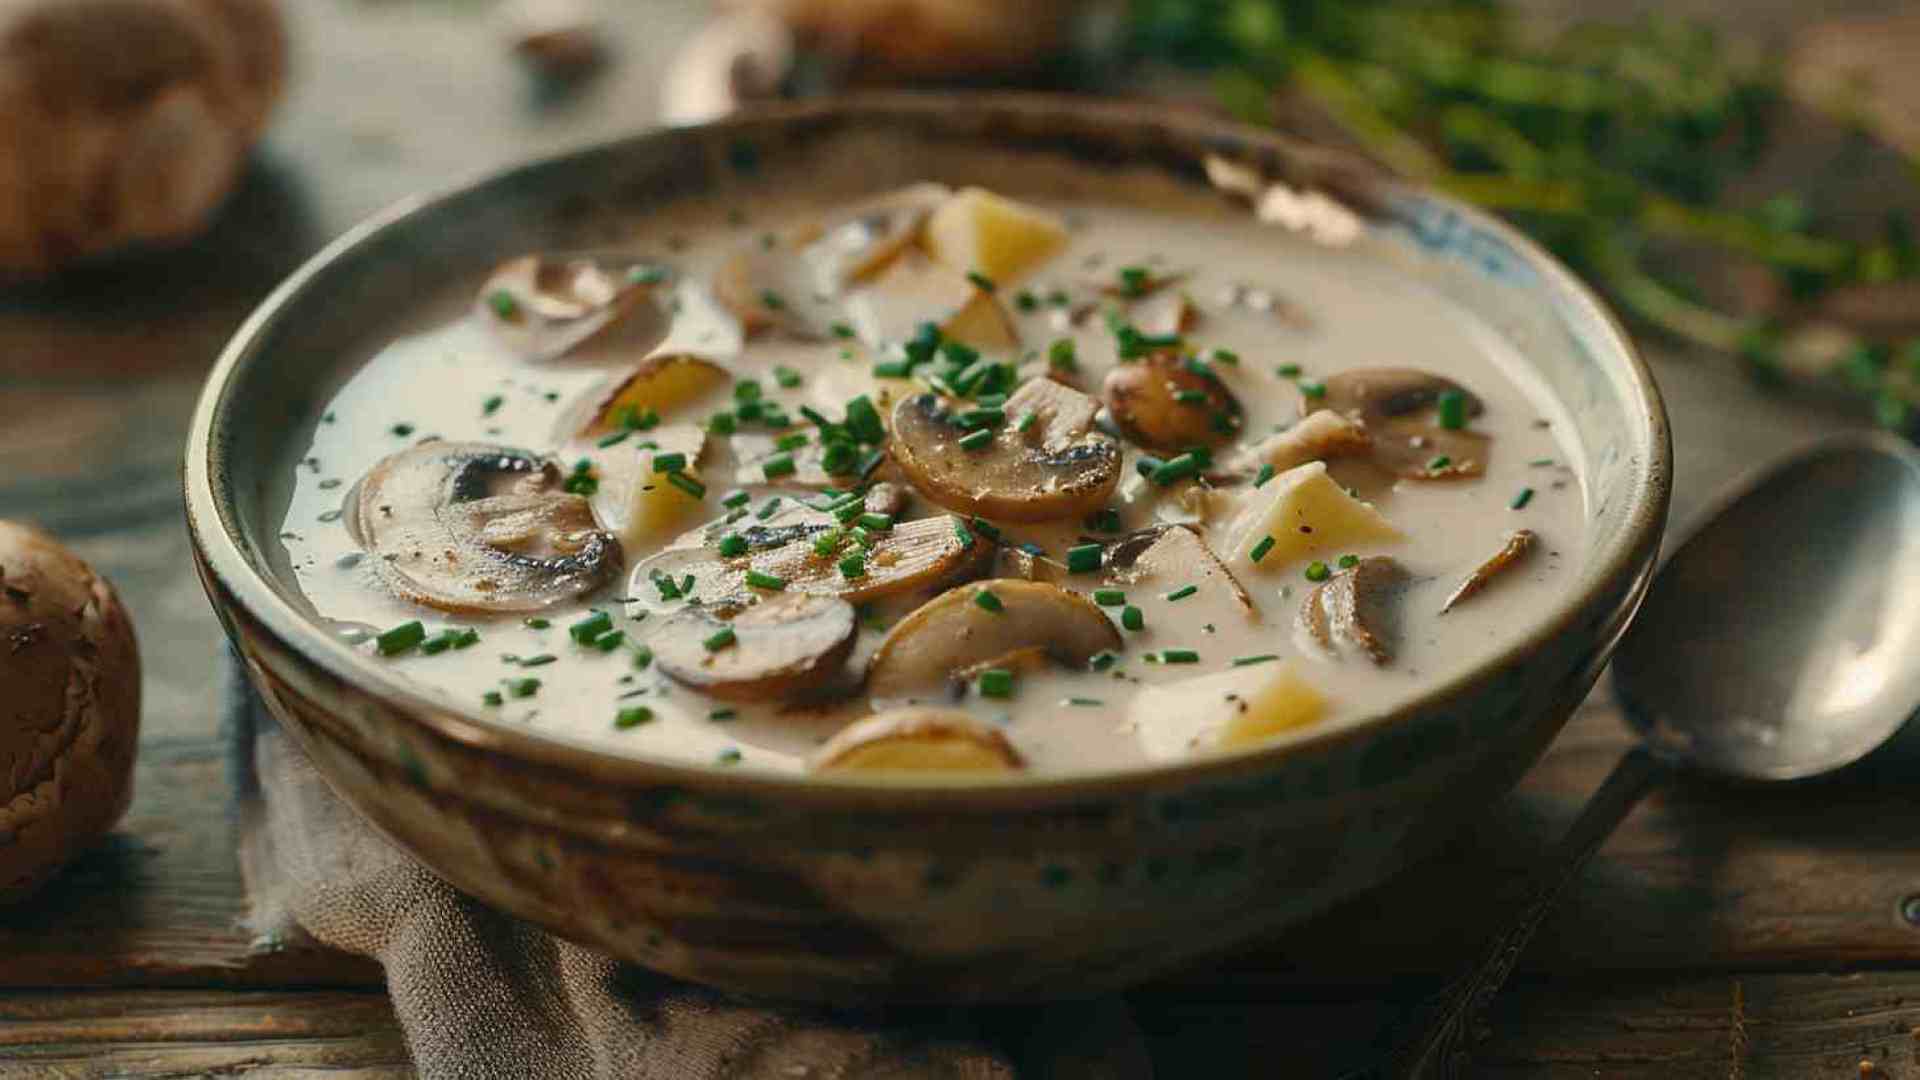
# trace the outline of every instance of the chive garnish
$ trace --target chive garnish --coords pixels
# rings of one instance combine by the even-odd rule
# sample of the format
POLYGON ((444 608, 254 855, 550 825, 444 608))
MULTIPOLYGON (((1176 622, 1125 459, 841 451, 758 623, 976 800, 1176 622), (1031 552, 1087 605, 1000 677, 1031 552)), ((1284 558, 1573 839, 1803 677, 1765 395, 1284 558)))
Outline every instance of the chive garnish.
POLYGON ((1095 671, 1103 671, 1113 666, 1119 659, 1118 654, 1110 650, 1102 650, 1091 657, 1089 661, 1090 668, 1095 671))
POLYGON ((976 450, 983 448, 991 443, 994 438, 994 432, 990 429, 982 429, 972 432, 960 438, 958 442, 963 449, 976 450))
POLYGON ((1258 563, 1265 557, 1275 544, 1274 538, 1270 535, 1263 537, 1249 552, 1249 558, 1251 562, 1258 563))
POLYGON ((1159 465, 1147 476, 1149 480, 1159 486, 1165 486, 1196 475, 1203 466, 1199 454, 1189 451, 1159 465))
POLYGON ((1308 380, 1303 380, 1298 383, 1298 387, 1304 396, 1310 399, 1317 399, 1325 396, 1326 388, 1323 382, 1308 380))
POLYGON ((596 441, 596 446, 603 449, 614 446, 626 440, 631 435, 631 431, 621 430, 602 437, 596 441))
POLYGON ((845 537, 845 529, 833 527, 825 530, 816 537, 812 545, 812 550, 815 556, 823 558, 831 556, 845 537))
POLYGON ((717 435, 732 435, 737 429, 735 416, 730 413, 722 412, 711 415, 706 423, 708 431, 717 435))
POLYGON ((1293 378, 1299 376, 1302 372, 1301 365, 1289 363, 1289 364, 1278 365, 1275 370, 1279 376, 1287 378, 1293 378))
POLYGON ((1131 298, 1145 295, 1152 276, 1147 268, 1139 266, 1128 266, 1118 269, 1118 277, 1120 289, 1123 295, 1131 298))
POLYGON ((1315 559, 1305 568, 1304 575, 1308 581, 1317 582, 1326 581, 1330 576, 1330 571, 1324 562, 1315 559))
POLYGON ((706 485, 683 472, 676 472, 668 473, 666 478, 668 483, 696 499, 704 498, 707 490, 706 485))
POLYGON ((724 722, 737 718, 737 710, 730 708, 720 708, 711 711, 708 715, 707 720, 714 722, 724 722))
POLYGON ((1060 338, 1052 342, 1048 350, 1048 365, 1055 370, 1072 372, 1077 369, 1077 353, 1075 342, 1070 338, 1060 338))
POLYGON ((483 416, 492 416, 504 405, 505 399, 502 395, 495 395, 490 396, 483 400, 482 405, 483 416))
POLYGON ((1005 418, 1003 409, 979 407, 960 412, 957 418, 964 427, 971 429, 988 427, 1002 423, 1005 418))
POLYGON ((732 627, 723 627, 703 640, 703 646, 709 652, 718 651, 734 644, 737 640, 737 636, 732 627))
POLYGON ((796 471, 796 466, 792 455, 786 452, 782 452, 766 460, 762 466, 763 475, 770 480, 793 475, 796 471))
POLYGON ((1450 389, 1439 392, 1436 399, 1439 426, 1445 429, 1458 430, 1466 427, 1466 397, 1460 390, 1450 389))
POLYGON ((738 509, 748 504, 751 497, 747 491, 741 490, 736 490, 729 493, 720 500, 722 506, 731 509, 738 509))
POLYGON ((656 473, 671 473, 683 471, 687 462, 686 455, 681 452, 671 452, 654 456, 652 464, 652 471, 656 473))
POLYGON ((1359 556, 1352 554, 1347 554, 1342 556, 1338 559, 1337 564, 1340 569, 1350 569, 1358 565, 1359 561, 1359 556))
POLYGON ((644 669, 650 665, 653 659, 653 653, 649 646, 637 646, 634 652, 634 668, 639 669, 644 669))
POLYGON ((415 429, 414 425, 404 422, 393 424, 390 430, 392 434, 398 437, 406 437, 414 433, 415 429))
POLYGON ((1216 363, 1221 363, 1231 365, 1238 365, 1240 361, 1238 354, 1228 349, 1221 347, 1216 347, 1209 351, 1209 359, 1216 363))
POLYGON ((992 293, 996 291, 997 285, 992 279, 976 270, 969 270, 966 275, 967 280, 983 292, 992 293))
POLYGON ((1144 629, 1144 614, 1137 606, 1127 605, 1121 611, 1121 624, 1126 630, 1138 632, 1144 629))
POLYGON ((1532 460, 1528 463, 1530 467, 1552 467, 1555 463, 1555 459, 1551 458, 1541 458, 1532 460))
POLYGON ((426 637, 424 625, 420 621, 416 620, 398 625, 378 635, 375 640, 377 649, 382 656, 390 656, 405 652, 419 645, 426 637))
POLYGON ((849 401, 846 407, 846 428, 856 439, 864 443, 878 443, 885 439, 885 431, 877 410, 867 395, 859 395, 849 401))
POLYGON ((1018 310, 1025 312, 1033 312, 1039 305, 1038 297, 1029 290, 1021 290, 1015 296, 1015 304, 1018 310))
POLYGON ((516 319, 520 311, 520 305, 517 299, 510 291, 503 289, 493 291, 488 295, 487 300, 488 305, 495 315, 504 320, 516 319))
POLYGON ((734 765, 739 763, 744 759, 741 751, 736 748, 728 747, 719 752, 716 756, 716 763, 720 765, 734 765))
POLYGON ((551 625, 550 620, 539 617, 532 617, 524 620, 524 625, 532 629, 539 630, 548 629, 551 625))
POLYGON ((603 611, 595 611, 586 618, 572 624, 568 628, 569 635, 576 643, 587 644, 612 628, 612 620, 610 615, 603 611))
POLYGON ((1438 472, 1446 469, 1452 465, 1452 459, 1446 455, 1437 455, 1428 461, 1426 467, 1431 472, 1438 472))
POLYGON ((1175 392, 1173 396, 1177 403, 1192 405, 1204 405, 1207 401, 1207 395, 1202 391, 1191 389, 1182 389, 1175 392))
POLYGON ((1511 509, 1518 510, 1525 508, 1530 502, 1534 494, 1534 489, 1527 487, 1520 490, 1509 504, 1511 509))
POLYGON ((829 326, 830 331, 836 338, 845 339, 852 339, 855 335, 855 331, 849 324, 843 321, 836 321, 829 326))
POLYGON ((504 700, 500 692, 496 691, 485 691, 482 696, 483 704, 490 707, 497 707, 503 704, 504 700))
POLYGON ((1233 667, 1250 666, 1275 661, 1281 658, 1276 654, 1259 654, 1234 658, 1231 662, 1233 667))
POLYGON ((838 568, 843 577, 849 580, 854 580, 864 576, 866 572, 864 558, 858 554, 851 554, 840 560, 838 568))
POLYGON ((977 591, 974 596, 974 601, 977 606, 986 611, 997 614, 1004 612, 1004 604, 997 595, 990 590, 984 588, 977 591))
POLYGON ((529 677, 525 678, 505 680, 505 684, 510 695, 516 698, 526 698, 534 696, 542 685, 541 680, 529 677))
POLYGON ((804 432, 797 432, 777 438, 775 445, 777 450, 785 452, 797 450, 805 446, 809 440, 804 432))
POLYGON ((952 518, 954 536, 963 548, 971 548, 975 541, 975 537, 965 522, 958 518, 952 518))
POLYGON ((1102 707, 1105 703, 1101 699, 1097 699, 1084 697, 1071 697, 1066 699, 1066 704, 1081 707, 1102 707))
POLYGON ((614 726, 618 729, 629 729, 651 722, 654 718, 653 710, 645 706, 638 706, 619 710, 616 715, 614 726))
POLYGON ((1270 481, 1277 472, 1271 463, 1262 465, 1252 485, 1256 488, 1263 486, 1266 482, 1270 481))
POLYGON ((1126 595, 1123 590, 1108 588, 1095 589, 1092 595, 1096 604, 1103 607, 1120 606, 1126 604, 1126 595))
POLYGON ((786 301, 780 294, 772 290, 763 290, 760 295, 760 300, 763 307, 776 311, 785 309, 786 301))
POLYGON ((774 514, 783 501, 782 497, 777 495, 772 497, 755 512, 755 517, 759 520, 765 521, 774 514))
POLYGON ((897 361, 884 361, 873 364, 872 373, 875 377, 884 378, 907 378, 911 375, 912 369, 910 362, 903 360, 897 361))
POLYGON ((559 658, 555 654, 544 653, 517 659, 517 665, 523 668, 531 668, 543 666, 557 662, 559 658))
POLYGON ((1196 594, 1198 590, 1196 585, 1189 584, 1166 594, 1165 599, 1170 602, 1176 602, 1196 594))
POLYGON ((1014 427, 1017 432, 1024 434, 1030 431, 1037 424, 1038 414, 1034 410, 1024 411, 1014 427))
POLYGON ((1161 662, 1170 664, 1183 663, 1198 663, 1200 654, 1192 650, 1182 649, 1165 649, 1159 654, 1161 662))
POLYGON ((984 697, 1003 699, 1013 697, 1014 677, 1012 670, 1001 668, 992 668, 981 672, 977 684, 980 694, 984 697))
POLYGON ((612 630, 591 641, 590 646, 603 653, 610 653, 625 643, 626 636, 624 631, 612 630))
POLYGON ((750 570, 745 576, 746 584, 755 588, 772 591, 781 591, 785 589, 787 582, 783 578, 756 570, 750 570))
POLYGON ((1071 546, 1066 553, 1066 560, 1069 573, 1083 573, 1097 571, 1102 566, 1104 548, 1098 542, 1071 546))
POLYGON ((779 386, 790 389, 797 387, 801 384, 802 378, 799 372, 789 367, 782 365, 777 365, 772 370, 773 377, 779 386))

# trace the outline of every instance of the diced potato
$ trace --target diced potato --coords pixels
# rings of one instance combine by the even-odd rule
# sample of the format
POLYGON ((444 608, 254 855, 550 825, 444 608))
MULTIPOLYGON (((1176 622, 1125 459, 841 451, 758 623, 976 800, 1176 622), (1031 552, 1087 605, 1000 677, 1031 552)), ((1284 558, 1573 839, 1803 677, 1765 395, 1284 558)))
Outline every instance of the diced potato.
POLYGON ((611 447, 593 447, 583 452, 594 464, 598 488, 591 501, 595 517, 631 551, 668 542, 707 512, 707 503, 668 481, 666 474, 654 472, 655 456, 676 452, 686 455, 686 476, 699 480, 697 468, 707 435, 698 425, 675 425, 639 433, 611 447), (657 450, 640 445, 646 442, 657 443, 657 450))
POLYGON ((934 212, 926 227, 925 245, 938 261, 959 272, 975 271, 1000 284, 1013 282, 1059 252, 1068 241, 1065 227, 1045 211, 1003 197, 981 188, 967 188, 959 192, 934 212))
POLYGON ((1329 707, 1326 698, 1285 661, 1272 661, 1144 688, 1129 707, 1129 721, 1147 755, 1158 760, 1175 760, 1204 749, 1233 749, 1261 742, 1284 733, 1320 722, 1329 707))
POLYGON ((1270 573, 1293 569, 1299 561, 1318 555, 1335 555, 1402 539, 1402 534, 1371 505, 1353 497, 1328 474, 1324 462, 1313 461, 1291 469, 1250 493, 1249 500, 1226 530, 1224 556, 1235 573, 1270 573), (1252 557, 1268 537, 1273 541, 1257 561, 1252 557))
POLYGON ((866 287, 850 295, 846 311, 859 338, 874 348, 909 341, 923 322, 935 322, 943 334, 985 351, 1002 352, 1018 348, 1018 338, 1012 321, 993 294, 977 288, 963 273, 912 252, 898 258, 866 287))

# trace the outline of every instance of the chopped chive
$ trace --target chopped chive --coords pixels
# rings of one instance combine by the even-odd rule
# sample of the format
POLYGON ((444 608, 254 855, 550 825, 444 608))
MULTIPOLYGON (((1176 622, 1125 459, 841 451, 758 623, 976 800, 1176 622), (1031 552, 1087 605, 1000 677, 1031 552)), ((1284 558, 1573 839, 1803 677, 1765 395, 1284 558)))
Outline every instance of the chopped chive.
POLYGON ((1121 617, 1121 624, 1126 630, 1138 632, 1144 629, 1144 616, 1142 610, 1130 604, 1122 608, 1121 617))
POLYGON ((781 387, 790 389, 800 386, 802 379, 800 373, 789 367, 782 365, 777 365, 771 370, 776 383, 781 387))
POLYGON ((796 466, 792 455, 786 452, 782 452, 766 460, 762 465, 762 472, 766 479, 770 480, 793 475, 796 471, 796 466))
POLYGON ((670 577, 656 573, 651 579, 659 593, 662 600, 667 601, 679 599, 681 595, 679 590, 670 577))
POLYGON ((653 653, 649 646, 638 646, 634 652, 634 661, 633 666, 637 669, 645 669, 650 665, 653 659, 653 653))
POLYGON ((740 763, 743 759, 742 753, 738 748, 728 747, 719 752, 716 756, 716 763, 720 765, 734 765, 740 763))
POLYGON ((1022 413, 1015 425, 1015 431, 1024 434, 1030 431, 1037 424, 1038 416, 1036 411, 1029 410, 1022 413))
POLYGON ((963 426, 971 429, 994 426, 1002 423, 1006 417, 1002 408, 981 408, 969 409, 958 414, 958 419, 963 426))
POLYGON ((1052 369, 1071 372, 1077 369, 1077 352, 1075 342, 1070 338, 1059 338, 1050 344, 1047 355, 1048 363, 1052 369))
POLYGON ((1182 404, 1197 405, 1205 404, 1208 400, 1205 392, 1193 389, 1180 389, 1173 394, 1175 401, 1182 404))
POLYGON ((1066 699, 1066 704, 1081 707, 1102 707, 1105 703, 1100 699, 1081 697, 1071 697, 1066 699))
POLYGON ((831 527, 820 533, 815 539, 812 545, 812 550, 815 556, 823 558, 831 556, 845 537, 845 530, 838 527, 831 527))
POLYGON ((601 635, 590 643, 592 647, 603 653, 610 653, 625 643, 626 636, 624 631, 614 630, 601 635))
POLYGON ((1530 467, 1551 467, 1556 463, 1554 458, 1542 458, 1532 460, 1528 463, 1530 467))
POLYGON ((416 620, 398 625, 376 636, 376 648, 382 656, 390 656, 405 652, 419 645, 426 637, 424 626, 420 621, 416 620))
POLYGON ((1358 565, 1359 561, 1359 556, 1352 554, 1341 555, 1337 562, 1337 566, 1341 569, 1350 569, 1358 565))
POLYGON ((1066 553, 1066 560, 1069 573, 1083 573, 1097 571, 1102 566, 1104 549, 1101 544, 1094 543, 1071 546, 1066 553))
POLYGON ((1039 298, 1029 290, 1021 290, 1015 296, 1015 304, 1018 310, 1025 312, 1031 312, 1037 309, 1039 305, 1039 298))
POLYGON ((681 595, 690 597, 695 583, 695 576, 690 573, 683 576, 678 583, 677 588, 681 595))
POLYGON ((515 698, 528 698, 536 695, 542 684, 540 679, 528 677, 524 678, 506 680, 505 684, 510 695, 515 698))
POLYGON ((1254 488, 1262 487, 1266 482, 1271 480, 1276 473, 1275 467, 1269 463, 1262 465, 1253 483, 1254 488))
POLYGON ((986 611, 997 614, 1004 612, 1004 604, 997 595, 990 590, 984 588, 977 591, 974 595, 974 601, 977 606, 986 611))
POLYGON ((482 698, 484 705, 491 707, 497 707, 503 704, 504 700, 500 692, 491 690, 483 693, 482 698))
POLYGON ((1110 650, 1102 650, 1091 657, 1088 662, 1092 671, 1103 671, 1113 666, 1119 659, 1118 654, 1110 650))
POLYGON ((1149 475, 1147 479, 1159 486, 1165 486, 1196 475, 1202 467, 1200 455, 1190 451, 1158 465, 1149 475))
POLYGON ((405 437, 410 435, 416 430, 413 424, 402 422, 393 425, 391 429, 392 434, 399 437, 405 437))
POLYGON ((1317 582, 1326 581, 1330 576, 1330 571, 1324 562, 1315 559, 1305 568, 1304 575, 1308 581, 1317 582))
POLYGON ((971 548, 975 541, 975 537, 965 522, 958 518, 952 518, 954 536, 963 548, 971 548))
POLYGON ((827 445, 821 456, 820 462, 822 470, 830 475, 838 476, 856 472, 859 459, 858 451, 853 444, 837 441, 827 445))
POLYGON ((1142 454, 1136 462, 1136 470, 1142 477, 1150 479, 1156 470, 1166 463, 1161 459, 1155 456, 1142 454))
POLYGON ((621 430, 602 437, 596 441, 596 446, 603 449, 614 446, 626 440, 631 435, 631 431, 621 430))
POLYGON ((1237 365, 1241 362, 1238 354, 1231 350, 1221 347, 1216 347, 1210 350, 1208 358, 1213 362, 1231 365, 1237 365))
POLYGON ((977 682, 978 690, 983 697, 1005 699, 1013 696, 1014 686, 1014 676, 1012 670, 1001 668, 991 668, 981 672, 977 682))
POLYGON ((454 645, 455 632, 448 630, 423 641, 419 647, 421 652, 426 655, 435 655, 448 650, 454 645))
POLYGON ((722 412, 711 415, 707 422, 707 430, 717 435, 731 435, 737 430, 736 419, 732 413, 722 412))
POLYGON ((855 580, 866 575, 865 561, 864 557, 858 554, 851 554, 841 559, 838 564, 838 569, 844 578, 848 580, 855 580))
POLYGON ((488 296, 486 302, 495 315, 504 320, 511 320, 518 317, 520 310, 520 305, 517 299, 510 291, 503 289, 492 291, 488 296))
POLYGON ((737 710, 730 708, 719 708, 709 712, 707 719, 712 722, 725 722, 735 719, 738 715, 737 710))
POLYGON ((848 401, 846 408, 846 425, 849 432, 858 440, 865 443, 877 443, 885 439, 885 431, 877 410, 869 397, 863 394, 848 401))
POLYGON ((557 662, 559 658, 555 655, 546 653, 517 659, 517 665, 523 668, 531 668, 543 666, 557 662))
POLYGON ((772 591, 781 591, 785 589, 787 582, 783 578, 756 570, 750 570, 745 576, 745 583, 752 587, 772 591))
POLYGON ((1431 472, 1438 472, 1446 469, 1452 465, 1452 459, 1446 455, 1437 455, 1428 461, 1426 465, 1427 470, 1431 472))
POLYGON ((1160 660, 1164 663, 1175 664, 1198 663, 1200 654, 1192 650, 1182 649, 1167 649, 1160 652, 1160 660))
POLYGON ((745 490, 736 490, 729 493, 721 499, 721 505, 729 509, 736 509, 747 505, 750 501, 751 495, 745 490))
POLYGON ((976 395, 975 399, 980 407, 997 409, 1002 408, 1010 396, 1004 393, 981 393, 976 395))
POLYGON ((1465 393, 1455 389, 1440 391, 1436 399, 1439 426, 1445 429, 1458 430, 1465 427, 1467 416, 1465 393))
POLYGON ((776 495, 768 499, 755 513, 756 518, 763 521, 769 519, 777 510, 784 500, 781 496, 776 495))
POLYGON ((1139 266, 1127 266, 1119 269, 1117 274, 1121 293, 1129 298, 1145 295, 1151 280, 1151 274, 1147 268, 1139 266))
POLYGON ((1166 594, 1165 599, 1170 602, 1176 602, 1196 594, 1198 590, 1196 585, 1189 584, 1166 594))
POLYGON ((644 706, 638 706, 619 710, 616 715, 614 725, 617 729, 628 729, 646 724, 654 720, 654 714, 651 708, 644 706))
POLYGON ((1297 385, 1304 396, 1310 399, 1316 399, 1324 397, 1326 392, 1326 387, 1323 382, 1308 380, 1302 380, 1297 385))
POLYGON ((963 449, 972 450, 977 450, 989 445, 993 440, 996 434, 990 429, 980 429, 972 432, 960 438, 958 442, 963 449))
POLYGON ((1279 365, 1274 369, 1279 376, 1287 378, 1293 378, 1298 376, 1302 373, 1302 369, 1300 365, 1291 363, 1279 365))
POLYGON ((502 395, 495 395, 490 396, 483 400, 482 405, 483 416, 492 416, 504 405, 505 399, 502 395))
POLYGON ((551 625, 550 620, 539 617, 532 617, 524 620, 524 625, 532 629, 539 630, 548 629, 551 625))
POLYGON ((1126 604, 1126 594, 1123 590, 1108 588, 1094 589, 1093 598, 1097 605, 1105 607, 1120 606, 1126 604))
POLYGON ((908 361, 901 360, 897 361, 883 361, 873 364, 872 373, 877 378, 909 378, 912 372, 912 366, 908 361))
POLYGON ((1281 658, 1276 654, 1258 654, 1234 658, 1231 662, 1232 666, 1241 667, 1250 666, 1275 661, 1281 658))
POLYGON ((604 611, 595 611, 586 618, 572 624, 568 628, 569 635, 576 643, 587 644, 612 628, 612 617, 604 611))
POLYGON ((1251 562, 1258 563, 1266 556, 1275 544, 1274 536, 1269 535, 1263 537, 1248 553, 1251 562))
POLYGON ((834 337, 842 339, 852 339, 855 335, 855 331, 849 324, 843 321, 837 321, 831 324, 829 328, 834 337))
POLYGON ((976 270, 969 270, 966 275, 967 280, 983 292, 992 293, 996 291, 997 285, 992 279, 976 270))
POLYGON ((673 452, 653 456, 652 471, 656 473, 670 473, 684 471, 687 462, 686 455, 681 452, 673 452))
POLYGON ((808 436, 802 432, 798 432, 783 436, 776 440, 775 445, 776 449, 783 452, 788 452, 800 449, 808 443, 808 436))
POLYGON ((777 311, 786 309, 786 301, 780 294, 772 290, 763 290, 760 295, 761 305, 769 310, 777 311))
POLYGON ((1509 504, 1510 509, 1517 510, 1525 508, 1530 502, 1534 494, 1534 489, 1526 486, 1517 493, 1509 504))
POLYGON ((692 497, 696 499, 704 498, 707 490, 706 485, 683 472, 670 472, 666 478, 668 483, 692 497))
POLYGON ((737 640, 737 636, 733 628, 729 626, 720 629, 703 640, 703 647, 710 652, 718 651, 734 644, 737 640))
POLYGON ((895 520, 891 515, 876 513, 861 513, 858 519, 860 526, 875 532, 886 532, 892 529, 895 520))

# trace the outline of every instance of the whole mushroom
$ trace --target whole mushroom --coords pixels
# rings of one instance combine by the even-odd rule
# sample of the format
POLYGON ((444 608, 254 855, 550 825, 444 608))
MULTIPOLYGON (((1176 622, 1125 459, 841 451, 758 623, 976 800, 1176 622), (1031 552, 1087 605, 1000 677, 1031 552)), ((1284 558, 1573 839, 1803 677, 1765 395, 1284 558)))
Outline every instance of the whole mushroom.
POLYGON ((0 270, 34 275, 129 245, 182 241, 196 233, 228 193, 281 90, 287 49, 277 0, 0 0, 0 270))
POLYGON ((112 827, 129 805, 139 722, 140 670, 132 624, 111 585, 49 535, 29 526, 0 521, 0 903, 24 898, 58 870, 67 860, 112 827))

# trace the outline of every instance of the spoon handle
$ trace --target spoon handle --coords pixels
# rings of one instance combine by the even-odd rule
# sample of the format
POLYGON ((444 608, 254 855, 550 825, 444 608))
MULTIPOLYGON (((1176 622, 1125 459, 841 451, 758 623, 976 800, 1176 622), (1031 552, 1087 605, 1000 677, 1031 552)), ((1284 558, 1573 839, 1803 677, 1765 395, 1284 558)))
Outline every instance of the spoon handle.
POLYGON ((1512 921, 1488 942, 1469 973, 1448 987, 1426 1012, 1413 1037, 1400 1044, 1390 1062, 1387 1075, 1397 1080, 1445 1080, 1461 1076, 1477 1023, 1536 930, 1605 839, 1668 769, 1644 747, 1636 747, 1622 758, 1564 836, 1512 921))

